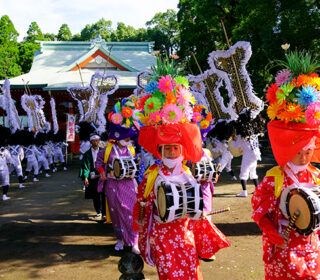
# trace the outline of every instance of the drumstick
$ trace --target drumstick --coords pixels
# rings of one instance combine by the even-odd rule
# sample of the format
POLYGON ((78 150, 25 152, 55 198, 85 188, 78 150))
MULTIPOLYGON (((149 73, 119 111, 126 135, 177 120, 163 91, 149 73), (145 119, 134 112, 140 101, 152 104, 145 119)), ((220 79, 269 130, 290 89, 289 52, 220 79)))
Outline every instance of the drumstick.
POLYGON ((297 210, 296 213, 295 211, 293 215, 289 220, 289 224, 284 235, 285 242, 286 241, 288 241, 289 237, 289 235, 296 221, 300 214, 299 210, 298 212, 297 210))
POLYGON ((228 208, 223 208, 216 210, 213 211, 208 213, 207 215, 212 215, 221 213, 225 212, 230 211, 230 207, 226 207, 228 208))
POLYGON ((217 165, 216 172, 217 174, 219 169, 221 165, 220 163, 217 165))

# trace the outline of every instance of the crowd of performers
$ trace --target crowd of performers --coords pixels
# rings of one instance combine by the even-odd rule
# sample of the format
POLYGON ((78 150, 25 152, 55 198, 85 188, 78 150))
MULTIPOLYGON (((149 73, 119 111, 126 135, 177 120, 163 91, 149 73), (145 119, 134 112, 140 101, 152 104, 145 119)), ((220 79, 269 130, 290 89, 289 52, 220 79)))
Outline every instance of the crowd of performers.
POLYGON ((268 124, 268 134, 275 159, 279 165, 269 170, 259 185, 257 173, 257 161, 261 160, 258 137, 254 127, 261 127, 263 120, 258 116, 252 123, 250 119, 250 110, 244 111, 233 128, 233 133, 227 138, 221 136, 219 131, 225 131, 232 125, 220 123, 213 126, 212 117, 204 105, 196 105, 183 77, 159 76, 148 84, 145 89, 146 94, 139 98, 131 97, 119 101, 108 115, 108 141, 101 150, 99 146, 100 136, 93 132, 84 145, 81 173, 87 192, 91 193, 96 211, 112 223, 117 242, 114 250, 123 250, 126 245, 136 254, 140 254, 145 262, 157 268, 159 279, 202 279, 199 260, 212 260, 219 250, 230 246, 228 239, 212 222, 211 216, 213 208, 212 201, 215 183, 224 169, 229 173, 231 180, 238 180, 230 166, 233 155, 229 149, 241 149, 242 159, 239 177, 243 191, 236 197, 248 197, 246 183, 250 178, 255 186, 252 201, 253 212, 252 218, 263 232, 263 259, 265 263, 265 279, 313 279, 320 279, 320 243, 318 230, 320 226, 319 199, 320 171, 310 162, 320 162, 319 116, 320 108, 320 79, 316 73, 307 73, 296 76, 288 70, 285 77, 284 72, 268 90, 266 98, 269 103, 267 114, 271 120, 268 124), (296 93, 295 99, 284 91, 296 93), (212 153, 217 158, 214 163, 212 153))
POLYGON ((32 176, 32 181, 35 182, 39 181, 39 174, 43 173, 45 177, 51 177, 50 173, 58 172, 58 165, 62 167, 63 170, 67 170, 66 163, 64 157, 66 144, 65 142, 65 132, 60 130, 57 134, 45 133, 34 133, 27 130, 17 130, 13 134, 9 128, 0 125, 0 176, 3 193, 2 200, 9 200, 10 198, 8 194, 10 183, 10 176, 15 174, 18 178, 19 188, 25 188, 23 184, 28 179, 29 175, 32 176))
MULTIPOLYGON (((230 246, 228 239, 212 222, 210 214, 213 209, 212 200, 214 192, 214 185, 224 169, 230 174, 230 180, 238 180, 231 167, 232 155, 229 150, 229 146, 225 140, 218 140, 208 134, 213 122, 211 114, 205 106, 195 104, 192 95, 187 95, 172 105, 172 112, 165 112, 158 114, 164 116, 159 118, 150 109, 158 106, 158 110, 164 110, 155 98, 159 91, 151 92, 138 100, 133 97, 125 98, 118 102, 108 115, 108 141, 100 146, 101 136, 96 132, 93 124, 83 122, 79 124, 81 144, 82 160, 80 174, 85 186, 85 198, 92 199, 97 216, 111 223, 117 240, 114 249, 118 251, 123 250, 126 245, 136 254, 140 254, 147 263, 156 267, 160 279, 202 279, 199 259, 213 261, 218 250, 230 246), (220 154, 215 162, 211 153, 220 154), (182 114, 181 105, 189 115, 182 114)), ((255 168, 257 164, 249 164, 242 166, 241 180, 253 179, 257 180, 255 168)), ((180 91, 188 92, 186 88, 171 77, 159 77, 158 84, 161 84, 161 79, 166 79, 175 89, 170 90, 176 94, 180 91)), ((242 139, 240 135, 234 135, 235 145, 242 139)), ((247 148, 244 153, 255 153, 247 148)))

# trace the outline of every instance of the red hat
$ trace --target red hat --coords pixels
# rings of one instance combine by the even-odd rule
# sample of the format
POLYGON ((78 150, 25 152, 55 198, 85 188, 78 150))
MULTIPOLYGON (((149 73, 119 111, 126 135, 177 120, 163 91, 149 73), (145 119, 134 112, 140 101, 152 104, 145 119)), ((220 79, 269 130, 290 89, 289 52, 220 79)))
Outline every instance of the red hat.
POLYGON ((143 147, 149 152, 161 159, 161 156, 158 151, 158 145, 165 144, 165 145, 172 144, 179 144, 183 146, 182 152, 185 160, 191 160, 194 162, 200 161, 202 154, 202 142, 201 137, 200 130, 198 125, 193 123, 178 123, 176 124, 167 124, 151 126, 147 126, 141 127, 138 140, 139 145, 143 147))
POLYGON ((305 123, 298 123, 290 122, 286 123, 283 121, 276 120, 268 123, 268 132, 271 145, 274 156, 277 162, 281 166, 283 166, 289 161, 303 148, 310 143, 313 137, 316 137, 315 145, 316 145, 313 156, 311 160, 313 162, 320 162, 320 130, 319 125, 312 125, 305 123))

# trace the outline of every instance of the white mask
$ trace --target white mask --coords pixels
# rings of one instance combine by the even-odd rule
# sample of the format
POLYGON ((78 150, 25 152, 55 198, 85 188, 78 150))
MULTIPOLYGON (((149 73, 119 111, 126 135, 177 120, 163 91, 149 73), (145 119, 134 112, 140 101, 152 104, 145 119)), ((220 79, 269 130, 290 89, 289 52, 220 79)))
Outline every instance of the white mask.
POLYGON ((129 146, 131 142, 130 143, 130 139, 128 142, 124 140, 120 140, 119 143, 123 146, 129 146))
POLYGON ((162 160, 164 165, 166 165, 169 169, 170 167, 170 169, 175 167, 179 165, 182 165, 183 156, 181 154, 180 156, 174 159, 164 158, 162 160))

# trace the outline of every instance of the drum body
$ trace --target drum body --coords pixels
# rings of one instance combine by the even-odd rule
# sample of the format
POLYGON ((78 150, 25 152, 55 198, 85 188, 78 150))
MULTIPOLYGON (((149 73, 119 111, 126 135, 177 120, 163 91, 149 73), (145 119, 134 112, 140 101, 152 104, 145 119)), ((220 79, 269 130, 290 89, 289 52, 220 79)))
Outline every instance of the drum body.
POLYGON ((282 192, 280 200, 280 208, 282 212, 288 219, 293 216, 294 212, 299 212, 299 216, 295 223, 295 230, 300 234, 306 236, 319 229, 320 227, 320 190, 319 186, 303 183, 301 183, 302 187, 297 187, 294 185, 289 186, 282 192))
POLYGON ((216 165, 210 160, 202 160, 196 163, 193 163, 191 170, 192 174, 197 181, 214 181, 216 178, 216 165))
POLYGON ((113 159, 112 166, 113 171, 116 179, 119 180, 126 178, 130 178, 132 179, 138 176, 139 170, 137 161, 138 160, 131 157, 116 157, 113 159))
POLYGON ((201 188, 199 184, 193 185, 189 183, 183 184, 173 183, 169 183, 162 180, 158 178, 155 183, 156 203, 158 214, 160 218, 163 223, 170 222, 176 219, 188 217, 189 218, 198 220, 201 218, 203 210, 203 200, 201 188))

